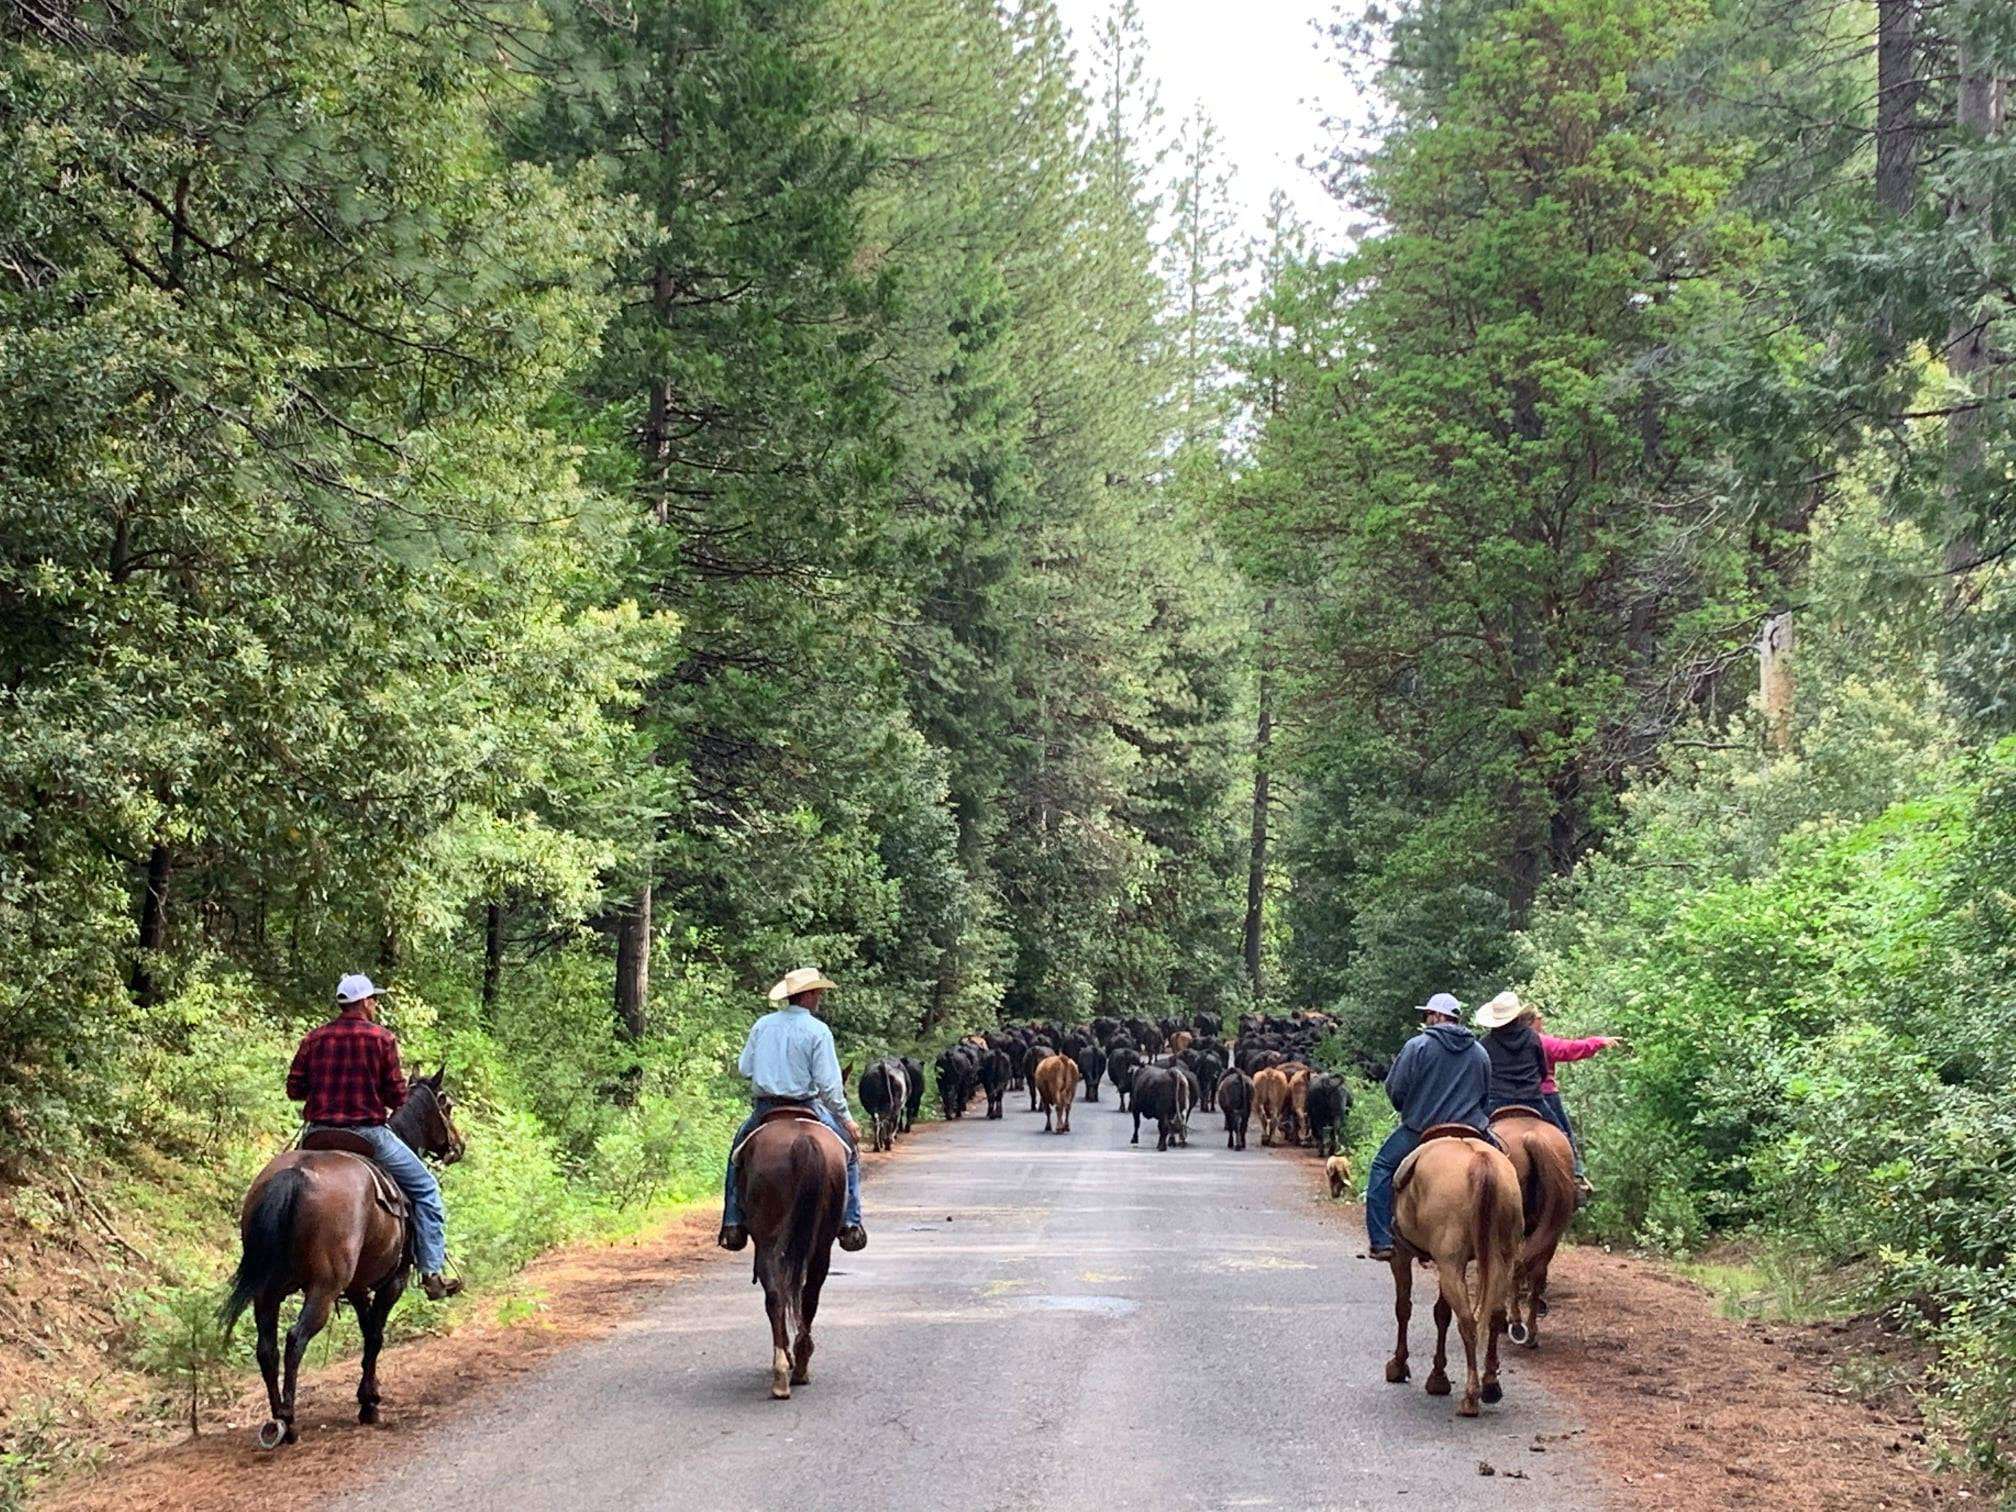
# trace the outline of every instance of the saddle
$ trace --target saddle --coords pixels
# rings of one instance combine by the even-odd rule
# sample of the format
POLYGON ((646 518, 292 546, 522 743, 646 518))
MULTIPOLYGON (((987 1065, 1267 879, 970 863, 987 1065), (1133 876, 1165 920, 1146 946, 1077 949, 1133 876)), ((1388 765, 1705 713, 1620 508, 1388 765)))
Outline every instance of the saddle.
POLYGON ((829 1133, 823 1121, 819 1119, 809 1103, 787 1103, 766 1110, 751 1129, 731 1150, 730 1164, 739 1167, 746 1147, 760 1130, 775 1122, 794 1121, 808 1122, 829 1133))
POLYGON ((1422 1152, 1434 1141, 1445 1139, 1466 1139, 1488 1148, 1491 1143, 1473 1126, 1462 1123, 1445 1123, 1432 1126, 1424 1132, 1417 1147, 1404 1158, 1395 1172, 1392 1189, 1397 1197, 1410 1180, 1422 1152))
POLYGON ((405 1224, 410 1232, 410 1202, 405 1193, 375 1158, 375 1148, 361 1136, 341 1128, 322 1128, 309 1131, 300 1137, 297 1148, 307 1151, 343 1153, 362 1160, 372 1178, 374 1198, 378 1207, 405 1224))
POLYGON ((1507 1104, 1489 1114, 1489 1121, 1495 1123, 1501 1119, 1517 1117, 1531 1118, 1551 1122, 1546 1113, 1532 1106, 1520 1104, 1507 1104))

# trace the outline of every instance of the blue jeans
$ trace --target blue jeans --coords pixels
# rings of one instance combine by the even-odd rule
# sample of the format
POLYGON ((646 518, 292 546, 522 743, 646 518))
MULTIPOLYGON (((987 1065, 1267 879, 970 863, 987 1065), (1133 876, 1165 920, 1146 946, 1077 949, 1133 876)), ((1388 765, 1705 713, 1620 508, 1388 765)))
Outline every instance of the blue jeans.
MULTIPOLYGON (((1390 1134, 1373 1158, 1368 1176, 1366 1213, 1369 1247, 1376 1249, 1390 1247, 1392 1240, 1393 1182, 1396 1171, 1410 1153, 1422 1143, 1421 1134, 1402 1124, 1390 1134)), ((1487 1129, 1479 1129, 1476 1136, 1502 1148, 1501 1142, 1487 1129)))
POLYGON ((1420 1134, 1402 1124, 1389 1135, 1371 1161, 1366 1198, 1366 1216, 1369 1245, 1373 1250, 1390 1247, 1392 1240, 1393 1180, 1398 1167, 1421 1142, 1420 1134))
POLYGON ((1569 1139, 1574 1162, 1574 1173, 1578 1178, 1584 1175, 1584 1164, 1581 1149, 1559 1092, 1542 1094, 1545 1108, 1552 1120, 1569 1139))
POLYGON ((416 1153, 387 1127, 381 1126, 347 1126, 347 1131, 364 1139, 373 1146, 377 1161, 409 1197, 412 1204, 416 1263, 423 1276, 440 1275, 445 1265, 445 1212, 436 1178, 416 1153))
MULTIPOLYGON (((843 1226, 860 1226, 863 1220, 860 1201, 858 1150, 831 1112, 821 1104, 805 1105, 823 1124, 838 1136, 847 1153, 845 1202, 843 1212, 843 1226)), ((754 1129, 764 1114, 785 1103, 758 1097, 749 1117, 731 1141, 731 1156, 724 1182, 723 1227, 744 1225, 740 1194, 732 1157, 733 1152, 754 1129)))

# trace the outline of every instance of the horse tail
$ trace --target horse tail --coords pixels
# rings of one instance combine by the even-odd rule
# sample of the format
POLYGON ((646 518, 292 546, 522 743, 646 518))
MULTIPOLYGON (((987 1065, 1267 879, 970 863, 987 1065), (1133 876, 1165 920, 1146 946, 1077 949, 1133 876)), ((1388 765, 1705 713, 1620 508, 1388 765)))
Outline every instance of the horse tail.
POLYGON ((299 1168, 287 1168, 275 1174, 265 1185, 242 1222, 242 1253, 229 1294, 217 1313, 223 1329, 228 1332, 242 1312, 258 1295, 279 1289, 288 1275, 294 1214, 307 1179, 299 1168))
POLYGON ((1480 1153, 1472 1163, 1471 1184, 1474 1206, 1477 1285, 1473 1303, 1473 1319, 1480 1341, 1489 1339, 1493 1315, 1498 1309, 1493 1300, 1510 1284, 1517 1261, 1519 1239, 1501 1219, 1501 1194, 1495 1162, 1480 1153))
POLYGON ((825 1144, 818 1134, 807 1131, 794 1140, 787 1165, 795 1199, 782 1244, 772 1251, 776 1257, 771 1266, 771 1287, 782 1299, 787 1339, 795 1338, 803 1329, 803 1293, 813 1258, 822 1243, 829 1243, 839 1227, 844 1186, 837 1194, 829 1180, 825 1144))
POLYGON ((1522 1203, 1523 1235, 1529 1237, 1534 1234, 1544 1213, 1547 1184, 1546 1175, 1551 1152, 1547 1149, 1545 1141, 1529 1133, 1521 1139, 1526 1156, 1529 1179, 1522 1183, 1521 1193, 1522 1203))

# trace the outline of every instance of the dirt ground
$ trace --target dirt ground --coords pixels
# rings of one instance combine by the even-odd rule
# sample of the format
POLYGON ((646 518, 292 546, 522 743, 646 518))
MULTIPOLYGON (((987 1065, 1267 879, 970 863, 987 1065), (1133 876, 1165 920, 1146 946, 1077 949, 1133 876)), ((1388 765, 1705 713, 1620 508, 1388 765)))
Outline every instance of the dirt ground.
POLYGON ((1552 1307, 1537 1354, 1518 1351, 1515 1365, 1535 1367, 1547 1386, 1576 1406, 1589 1426, 1585 1440, 1611 1470, 1624 1504, 1670 1512, 1770 1509, 1774 1512, 1844 1512, 1848 1510, 1994 1504, 1991 1494, 1961 1478, 1932 1474, 1923 1422, 1901 1390, 1867 1402, 1845 1389, 1835 1369, 1848 1353, 1881 1346, 1873 1330, 1849 1324, 1773 1325, 1725 1319, 1707 1292, 1643 1259, 1572 1246, 1558 1256, 1549 1281, 1552 1307))
MULTIPOLYGON (((295 1512, 321 1505, 346 1479, 371 1465, 358 1451, 358 1434, 385 1435, 387 1450, 398 1453, 479 1391, 495 1391, 559 1351, 615 1329, 661 1289, 710 1264, 747 1264, 747 1256, 727 1256, 714 1245, 719 1209, 707 1203, 653 1232, 625 1242, 567 1247, 536 1261, 516 1278, 513 1294, 539 1299, 536 1313, 507 1321, 464 1322, 445 1335, 403 1341, 387 1349, 380 1366, 381 1422, 369 1430, 355 1424, 356 1360, 347 1358, 303 1373, 297 1390, 299 1442, 278 1455, 257 1449, 253 1434, 268 1415, 263 1385, 254 1377, 228 1407, 205 1412, 203 1437, 169 1440, 175 1429, 155 1423, 115 1428, 108 1441, 109 1467, 38 1495, 33 1505, 48 1512, 227 1512, 295 1512)), ((919 1123, 909 1143, 928 1141, 940 1125, 919 1123)), ((898 1156, 863 1151, 864 1170, 898 1156)))
MULTIPOLYGON (((1566 1437, 1603 1466, 1619 1507, 1657 1512, 1862 1512, 1866 1509, 1993 1506, 1993 1495, 1976 1481, 1932 1473, 1925 1427, 1906 1390, 1899 1388, 1865 1401, 1844 1387, 1836 1368, 1849 1358, 1893 1347, 1883 1334, 1867 1324, 1775 1325, 1726 1319, 1709 1292, 1644 1256, 1564 1244, 1550 1269, 1549 1302, 1538 1351, 1504 1346, 1508 1392, 1527 1370, 1576 1410, 1586 1427, 1566 1437)), ((1330 1220, 1347 1231, 1354 1261, 1364 1250, 1363 1207, 1324 1201, 1330 1220)), ((1280 1151, 1285 1158, 1310 1160, 1313 1183, 1321 1169, 1304 1151, 1280 1151)), ((1543 1436, 1528 1451, 1543 1454, 1558 1447, 1543 1436)), ((1494 1473, 1517 1473, 1519 1466, 1493 1465, 1494 1473)))
MULTIPOLYGON (((1621 1507, 1693 1512, 1729 1509, 1817 1512, 1994 1504, 1982 1487, 1929 1472, 1924 1427, 1901 1390, 1875 1403, 1855 1399, 1839 1382, 1836 1365, 1880 1342, 1851 1325, 1777 1326, 1726 1320, 1708 1293, 1644 1258, 1571 1245, 1556 1260, 1541 1350, 1510 1350, 1508 1386, 1529 1370, 1577 1410, 1587 1427, 1568 1437, 1605 1467, 1621 1507)), ((404 1342, 386 1359, 383 1433, 395 1451, 453 1412, 475 1391, 497 1389, 561 1349, 617 1327, 659 1288, 725 1259, 712 1245, 716 1216, 710 1207, 633 1242, 560 1251, 527 1269, 521 1290, 544 1299, 534 1318, 463 1325, 447 1336, 404 1342)), ((274 1512, 312 1507, 363 1466, 354 1419, 355 1363, 343 1360, 303 1376, 300 1443, 277 1457, 256 1449, 252 1432, 266 1416, 263 1391, 254 1380, 230 1408, 211 1415, 201 1439, 113 1445, 113 1466, 37 1502, 58 1512, 242 1507, 274 1512)), ((1362 1209, 1325 1200, 1322 1211, 1354 1258, 1363 1248, 1362 1209)), ((1536 1440, 1534 1454, 1570 1447, 1536 1440)), ((1322 1172, 1310 1161, 1312 1191, 1322 1172)))

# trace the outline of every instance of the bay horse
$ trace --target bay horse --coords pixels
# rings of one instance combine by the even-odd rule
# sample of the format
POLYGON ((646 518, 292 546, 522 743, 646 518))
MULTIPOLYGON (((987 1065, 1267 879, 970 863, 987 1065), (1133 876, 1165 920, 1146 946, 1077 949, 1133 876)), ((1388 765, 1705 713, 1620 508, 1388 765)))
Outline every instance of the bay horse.
POLYGON ((1573 1150, 1566 1135, 1538 1110, 1522 1105, 1508 1105, 1491 1114, 1492 1129, 1505 1147, 1518 1178, 1522 1196, 1524 1244, 1520 1283, 1513 1294, 1508 1333, 1514 1343, 1538 1348, 1538 1319, 1545 1306, 1545 1291, 1552 1258, 1578 1207, 1573 1175, 1573 1150))
POLYGON ((1385 1369, 1388 1383, 1408 1380, 1408 1326, 1412 1309, 1412 1266, 1417 1259, 1434 1261, 1439 1291, 1434 1309, 1437 1337, 1433 1368, 1424 1386, 1429 1395, 1449 1395, 1446 1337, 1452 1314, 1457 1320, 1467 1362, 1467 1382, 1458 1415, 1477 1417, 1480 1401, 1494 1403, 1503 1398, 1498 1379, 1497 1340, 1517 1278, 1523 1224, 1519 1181, 1509 1158, 1466 1125, 1439 1125, 1427 1131, 1420 1146, 1404 1160, 1395 1175, 1393 1267, 1397 1345, 1385 1369), (1480 1334, 1486 1353, 1481 1389, 1478 1365, 1480 1334), (1465 1274, 1474 1260, 1476 1269, 1474 1283, 1465 1274))
POLYGON ((841 1140, 806 1109, 788 1107, 772 1110, 742 1144, 734 1156, 747 1229, 754 1243, 754 1281, 763 1286, 773 1343, 771 1397, 789 1400, 792 1385, 810 1382, 811 1329, 844 1213, 847 1154, 841 1140))
MULTIPOLYGON (((254 1181, 241 1206, 241 1258, 220 1318, 227 1332, 248 1304, 253 1308, 258 1335, 256 1353, 268 1394, 271 1417, 259 1430, 258 1443, 267 1449, 296 1442, 295 1403, 298 1366, 309 1342, 327 1324, 339 1296, 351 1303, 363 1338, 358 1421, 368 1425, 378 1419, 377 1363, 387 1318, 410 1278, 407 1224, 378 1204, 375 1170, 360 1148, 299 1148, 276 1155, 254 1181), (277 1324, 283 1300, 296 1291, 304 1294, 300 1311, 286 1338, 283 1389, 277 1324)), ((453 1164, 465 1148, 454 1125, 444 1066, 431 1078, 416 1078, 387 1127, 416 1152, 453 1164)))

